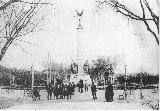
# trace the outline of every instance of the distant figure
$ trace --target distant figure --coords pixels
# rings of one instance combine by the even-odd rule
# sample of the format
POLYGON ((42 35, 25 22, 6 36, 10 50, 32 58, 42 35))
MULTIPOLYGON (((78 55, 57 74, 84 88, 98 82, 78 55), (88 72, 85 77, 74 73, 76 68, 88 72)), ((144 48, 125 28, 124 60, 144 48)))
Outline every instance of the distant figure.
POLYGON ((63 94, 64 100, 66 96, 68 96, 67 84, 65 84, 63 88, 63 94))
POLYGON ((64 85, 62 83, 59 88, 60 93, 59 91, 60 97, 60 99, 63 99, 63 93, 64 85))
POLYGON ((86 81, 84 87, 85 85, 85 91, 88 91, 88 83, 86 81))
POLYGON ((74 94, 75 90, 75 85, 73 81, 72 83, 72 96, 74 94))
POLYGON ((80 92, 80 83, 79 81, 77 85, 78 88, 78 92, 80 92))
POLYGON ((58 99, 60 92, 60 86, 61 85, 57 84, 56 83, 54 92, 56 99, 58 99))
POLYGON ((37 99, 37 97, 39 101, 40 99, 40 93, 39 95, 40 90, 39 92, 36 86, 33 90, 33 96, 32 97, 35 102, 37 99))
POLYGON ((92 95, 94 100, 97 99, 96 92, 97 91, 96 88, 96 84, 95 86, 94 82, 92 82, 91 89, 92 95))
POLYGON ((67 85, 68 96, 67 94, 67 99, 71 99, 72 91, 72 86, 70 82, 68 86, 67 85))
POLYGON ((48 97, 47 95, 48 100, 51 100, 52 98, 52 93, 53 89, 50 83, 47 87, 47 89, 48 97))
POLYGON ((80 82, 80 86, 79 84, 80 89, 80 93, 83 93, 83 86, 84 88, 83 80, 78 81, 80 82))
POLYGON ((14 92, 15 88, 16 90, 14 82, 12 82, 11 87, 11 92, 15 93, 14 92))
POLYGON ((113 87, 111 83, 109 83, 105 90, 105 98, 107 102, 112 102, 113 100, 114 91, 113 93, 113 87))
POLYGON ((57 84, 55 84, 53 92, 54 94, 54 99, 56 97, 57 99, 57 86, 58 88, 57 84))

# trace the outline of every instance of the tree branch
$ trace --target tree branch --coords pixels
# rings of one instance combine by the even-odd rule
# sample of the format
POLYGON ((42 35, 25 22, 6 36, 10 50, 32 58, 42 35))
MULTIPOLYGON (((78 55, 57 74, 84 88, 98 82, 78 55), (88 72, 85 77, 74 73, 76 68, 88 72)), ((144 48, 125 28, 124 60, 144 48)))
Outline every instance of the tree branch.
MULTIPOLYGON (((6 37, 5 43, 2 46, 1 52, 0 55, 0 61, 1 61, 7 50, 10 46, 11 45, 12 45, 20 47, 23 52, 27 52, 18 44, 14 42, 17 41, 33 45, 37 45, 32 43, 31 43, 24 40, 18 39, 21 37, 32 32, 37 28, 39 24, 44 18, 37 15, 41 7, 41 5, 39 8, 39 4, 47 4, 49 3, 40 3, 41 0, 40 0, 36 3, 31 3, 31 5, 30 7, 26 6, 26 9, 24 5, 21 6, 21 4, 16 7, 17 6, 11 5, 14 1, 15 2, 23 2, 19 0, 11 0, 8 2, 4 3, 4 5, 2 5, 7 7, 8 6, 10 5, 12 6, 6 9, 8 10, 3 11, 5 15, 4 14, 5 27, 0 30, 1 34, 2 32, 2 37, 6 37), (8 17, 5 17, 6 16, 8 17)), ((0 9, 2 7, 1 5, 0 9)))
POLYGON ((158 45, 159 45, 159 40, 156 34, 155 33, 150 27, 145 19, 145 11, 141 0, 140 0, 140 4, 142 9, 143 15, 143 20, 144 18, 143 22, 144 22, 146 26, 148 31, 151 32, 151 35, 152 33, 155 38, 158 45))
POLYGON ((32 43, 24 40, 18 39, 14 39, 17 41, 23 42, 31 45, 37 46, 37 44, 32 43))
POLYGON ((157 29, 159 35, 159 16, 156 15, 151 9, 147 1, 148 0, 144 0, 144 3, 151 15, 153 19, 153 21, 155 24, 157 28, 157 29))
POLYGON ((51 3, 46 3, 34 2, 29 2, 20 0, 19 2, 23 3, 32 4, 36 4, 49 5, 54 5, 51 3))
POLYGON ((9 0, 9 1, 5 3, 1 6, 0 7, 0 11, 3 10, 4 10, 10 5, 17 2, 28 4, 34 4, 47 5, 54 5, 50 3, 45 3, 41 2, 43 3, 35 2, 29 2, 21 0, 9 0))
POLYGON ((29 54, 26 50, 25 52, 25 50, 21 45, 14 43, 12 44, 17 47, 19 49, 20 48, 24 53, 29 54))
POLYGON ((156 15, 151 9, 147 1, 148 0, 144 0, 144 3, 151 15, 151 18, 146 18, 146 15, 144 7, 142 3, 142 0, 140 0, 140 3, 143 14, 142 17, 139 16, 134 13, 128 9, 125 5, 121 4, 116 0, 112 0, 106 1, 106 0, 102 2, 99 1, 99 3, 98 7, 103 4, 105 3, 106 4, 110 6, 116 10, 116 12, 121 13, 121 14, 134 20, 145 22, 144 23, 147 28, 147 32, 148 30, 154 37, 158 45, 159 45, 159 40, 158 36, 159 32, 159 16, 156 15), (148 22, 152 21, 151 22, 153 21, 156 26, 158 34, 151 29, 151 27, 148 23, 148 22))

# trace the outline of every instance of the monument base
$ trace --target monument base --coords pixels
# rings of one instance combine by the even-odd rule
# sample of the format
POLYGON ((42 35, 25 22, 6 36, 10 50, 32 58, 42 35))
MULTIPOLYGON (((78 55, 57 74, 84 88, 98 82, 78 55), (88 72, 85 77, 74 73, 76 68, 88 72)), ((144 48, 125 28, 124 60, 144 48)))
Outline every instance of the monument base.
POLYGON ((76 84, 81 80, 83 80, 85 84, 86 81, 88 84, 91 84, 91 80, 90 75, 83 73, 79 73, 77 74, 72 74, 70 77, 70 82, 74 82, 76 84))

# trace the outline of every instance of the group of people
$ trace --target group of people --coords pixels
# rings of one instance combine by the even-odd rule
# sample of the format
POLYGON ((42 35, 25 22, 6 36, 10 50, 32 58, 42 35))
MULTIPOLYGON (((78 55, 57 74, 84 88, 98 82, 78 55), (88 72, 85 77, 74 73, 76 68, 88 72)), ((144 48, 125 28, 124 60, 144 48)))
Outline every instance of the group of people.
POLYGON ((48 84, 46 88, 47 89, 48 97, 47 95, 48 100, 51 100, 52 99, 52 95, 53 93, 55 98, 56 96, 56 99, 65 99, 63 98, 67 97, 67 99, 71 99, 71 95, 73 95, 75 91, 75 84, 73 83, 69 83, 68 85, 66 84, 60 83, 62 84, 55 84, 55 86, 54 86, 50 84, 48 84))
MULTIPOLYGON (((46 85, 47 95, 47 99, 50 100, 51 100, 53 96, 52 96, 53 94, 55 98, 58 99, 65 99, 66 96, 67 99, 71 99, 71 95, 73 95, 75 91, 75 84, 73 83, 69 83, 68 85, 66 84, 60 83, 62 84, 54 84, 56 85, 50 84, 46 85)), ((33 97, 32 95, 33 99, 33 100, 37 100, 38 98, 40 101, 40 93, 39 95, 40 90, 37 90, 39 89, 35 87, 33 90, 33 97)))
MULTIPOLYGON (((54 94, 54 97, 57 99, 63 99, 68 98, 66 99, 71 99, 72 95, 74 95, 75 89, 76 86, 78 87, 78 92, 83 93, 83 89, 84 87, 85 91, 88 91, 88 84, 84 83, 86 84, 83 84, 83 81, 80 80, 78 84, 76 85, 73 82, 68 84, 69 85, 65 84, 61 83, 62 84, 56 84, 53 86, 52 84, 48 84, 46 87, 47 92, 48 96, 47 94, 47 99, 50 100, 52 99, 52 95, 54 94)), ((105 98, 107 102, 112 102, 113 100, 114 93, 113 91, 113 87, 111 83, 109 83, 105 89, 105 98)), ((97 89, 95 84, 94 83, 93 81, 91 85, 91 89, 92 95, 94 100, 97 99, 97 94, 96 96, 97 89)), ((37 97, 40 101, 40 96, 39 92, 37 88, 36 87, 33 91, 33 94, 36 101, 36 99, 37 97)))
POLYGON ((78 92, 83 93, 83 89, 84 87, 85 91, 88 91, 88 86, 89 86, 87 82, 85 80, 85 83, 83 83, 83 80, 80 80, 77 85, 78 89, 78 92))
MULTIPOLYGON (((108 83, 107 87, 105 89, 105 96, 106 102, 112 102, 113 100, 114 92, 113 91, 113 87, 111 83, 108 83)), ((95 84, 93 83, 95 82, 92 82, 91 89, 92 95, 94 100, 97 99, 97 94, 96 96, 97 89, 95 84)))

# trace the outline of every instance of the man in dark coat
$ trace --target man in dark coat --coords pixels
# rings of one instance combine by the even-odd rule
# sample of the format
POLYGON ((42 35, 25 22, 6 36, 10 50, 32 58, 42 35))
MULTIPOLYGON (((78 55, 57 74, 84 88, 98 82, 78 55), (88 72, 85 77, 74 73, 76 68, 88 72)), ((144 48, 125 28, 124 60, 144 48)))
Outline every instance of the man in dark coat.
POLYGON ((108 85, 105 89, 105 96, 106 102, 109 102, 109 90, 108 85))
POLYGON ((78 88, 78 92, 80 92, 80 80, 77 85, 78 88))
POLYGON ((80 93, 83 93, 83 86, 84 88, 83 80, 80 80, 80 93))
POLYGON ((84 84, 85 90, 86 91, 88 91, 88 84, 86 80, 85 82, 85 86, 84 84))
POLYGON ((59 93, 59 91, 60 85, 56 84, 55 86, 54 93, 55 96, 57 100, 58 99, 59 93))
POLYGON ((47 88, 48 97, 47 95, 48 100, 51 100, 52 98, 52 92, 53 90, 51 84, 49 84, 47 88))
POLYGON ((112 102, 113 100, 114 91, 113 93, 113 87, 111 83, 109 83, 105 90, 105 98, 107 102, 112 102))
POLYGON ((97 99, 96 94, 96 90, 97 92, 96 87, 96 86, 92 81, 91 89, 92 95, 94 100, 97 99))
POLYGON ((66 95, 68 98, 68 95, 67 84, 65 84, 63 90, 64 100, 66 95))
POLYGON ((40 96, 39 92, 40 92, 36 86, 33 90, 33 100, 35 100, 36 102, 37 98, 40 100, 40 96))
POLYGON ((67 99, 71 99, 72 91, 72 86, 70 82, 68 86, 67 85, 68 96, 67 94, 67 99))
POLYGON ((60 97, 60 99, 63 99, 63 88, 64 88, 63 84, 61 84, 59 89, 60 93, 59 91, 60 97))
POLYGON ((72 83, 72 94, 74 94, 75 90, 75 85, 73 81, 72 83))

